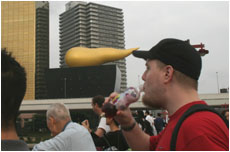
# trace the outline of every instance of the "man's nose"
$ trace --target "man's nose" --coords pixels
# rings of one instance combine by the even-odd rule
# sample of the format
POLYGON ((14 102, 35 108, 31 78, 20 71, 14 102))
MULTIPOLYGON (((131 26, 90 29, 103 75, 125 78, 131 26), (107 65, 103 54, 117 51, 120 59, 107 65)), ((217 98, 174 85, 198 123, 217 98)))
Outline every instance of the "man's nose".
POLYGON ((147 72, 144 72, 142 76, 142 80, 145 81, 145 76, 146 78, 145 74, 146 75, 145 73, 147 72))

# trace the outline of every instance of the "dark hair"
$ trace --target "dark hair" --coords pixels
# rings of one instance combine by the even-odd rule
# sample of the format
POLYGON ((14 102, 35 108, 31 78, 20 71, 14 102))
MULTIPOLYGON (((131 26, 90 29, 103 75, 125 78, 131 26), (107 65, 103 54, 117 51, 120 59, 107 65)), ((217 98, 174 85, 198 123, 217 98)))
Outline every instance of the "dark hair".
POLYGON ((147 109, 145 113, 149 115, 150 114, 148 110, 147 109))
POLYGON ((101 95, 96 95, 98 96, 94 96, 92 100, 93 105, 98 104, 99 107, 101 108, 105 100, 105 98, 101 95))
POLYGON ((161 113, 156 113, 158 114, 156 115, 160 117, 161 115, 161 113))
POLYGON ((137 113, 138 113, 138 117, 141 118, 145 118, 144 113, 142 110, 138 110, 137 113))
POLYGON ((113 120, 116 126, 119 127, 119 123, 113 118, 113 120))
POLYGON ((11 53, 7 53, 6 49, 1 49, 1 119, 2 127, 7 128, 5 127, 9 127, 9 125, 15 124, 16 119, 19 113, 19 108, 24 97, 26 90, 26 74, 24 69, 11 55, 11 53))

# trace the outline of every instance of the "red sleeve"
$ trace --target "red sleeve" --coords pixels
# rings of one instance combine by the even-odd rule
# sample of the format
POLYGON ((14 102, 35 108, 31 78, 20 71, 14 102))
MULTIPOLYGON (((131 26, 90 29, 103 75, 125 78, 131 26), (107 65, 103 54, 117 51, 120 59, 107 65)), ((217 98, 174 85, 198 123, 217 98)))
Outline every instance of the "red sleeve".
POLYGON ((161 133, 165 131, 162 131, 159 135, 155 136, 151 136, 150 139, 150 149, 151 151, 155 151, 156 148, 160 138, 160 136, 163 134, 161 133))
POLYGON ((212 149, 214 151, 218 150, 223 150, 228 151, 229 149, 229 131, 224 122, 219 116, 214 113, 205 111, 206 112, 198 112, 194 114, 189 117, 184 121, 178 134, 177 145, 177 150, 185 151, 186 150, 194 151, 199 150, 208 150, 212 149))

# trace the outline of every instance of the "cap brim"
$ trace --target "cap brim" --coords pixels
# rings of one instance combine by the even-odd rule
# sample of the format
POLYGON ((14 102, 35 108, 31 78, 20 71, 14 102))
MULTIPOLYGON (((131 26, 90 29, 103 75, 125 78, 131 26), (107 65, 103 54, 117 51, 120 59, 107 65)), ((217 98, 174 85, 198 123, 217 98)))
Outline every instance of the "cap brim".
POLYGON ((140 58, 142 58, 146 60, 151 58, 151 55, 149 51, 133 51, 132 53, 135 57, 140 58))

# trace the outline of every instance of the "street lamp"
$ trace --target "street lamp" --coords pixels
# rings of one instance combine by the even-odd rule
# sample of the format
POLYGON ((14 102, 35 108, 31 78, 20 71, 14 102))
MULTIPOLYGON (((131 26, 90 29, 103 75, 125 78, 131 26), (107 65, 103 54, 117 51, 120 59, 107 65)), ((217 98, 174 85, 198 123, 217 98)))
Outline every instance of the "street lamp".
POLYGON ((216 73, 217 83, 218 93, 220 93, 219 90, 220 92, 219 86, 218 73, 217 71, 216 73))
POLYGON ((64 98, 66 98, 66 80, 68 79, 64 78, 64 98))

